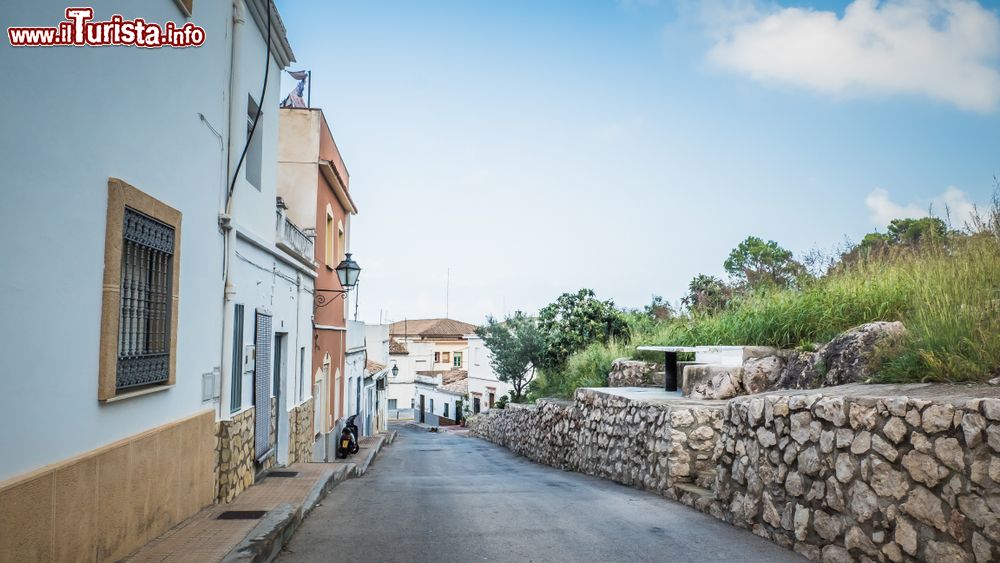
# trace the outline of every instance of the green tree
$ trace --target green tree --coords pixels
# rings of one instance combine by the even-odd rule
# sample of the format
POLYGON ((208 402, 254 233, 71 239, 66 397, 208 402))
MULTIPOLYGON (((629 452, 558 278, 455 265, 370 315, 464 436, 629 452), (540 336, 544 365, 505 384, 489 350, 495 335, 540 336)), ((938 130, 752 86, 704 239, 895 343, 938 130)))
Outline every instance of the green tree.
POLYGON ((688 293, 681 301, 691 312, 706 313, 713 313, 725 309, 732 297, 733 291, 724 281, 714 276, 699 274, 693 278, 689 284, 688 293))
POLYGON ((772 286, 783 287, 794 287, 804 272, 804 268, 793 259, 792 252, 781 247, 773 240, 766 242, 756 236, 750 236, 738 245, 730 254, 724 264, 725 271, 740 285, 753 289, 772 286))
POLYGON ((582 289, 575 293, 564 293, 555 301, 539 311, 539 327, 545 339, 546 350, 541 367, 547 371, 561 369, 565 364, 569 356, 595 342, 607 342, 613 338, 629 338, 629 328, 624 314, 615 307, 613 301, 599 301, 592 289, 582 289))
POLYGON ((895 219, 890 222, 886 233, 875 232, 867 234, 859 244, 850 249, 841 256, 841 264, 846 265, 853 264, 861 260, 869 260, 878 259, 889 255, 894 249, 903 248, 914 248, 922 245, 946 242, 950 236, 959 236, 954 232, 949 232, 945 222, 935 217, 926 217, 919 219, 895 219))
POLYGON ((534 378, 536 368, 542 360, 545 347, 544 339, 535 321, 518 310, 513 317, 509 316, 502 322, 488 316, 486 325, 477 328, 475 332, 484 342, 490 353, 490 363, 499 380, 509 383, 513 386, 512 397, 515 402, 520 402, 524 396, 528 385, 534 378))
POLYGON ((926 217, 918 219, 895 219, 890 222, 887 231, 888 236, 895 244, 915 245, 919 243, 943 240, 948 233, 948 228, 944 221, 935 217, 926 217))
POLYGON ((643 308, 643 314, 652 320, 657 321, 669 320, 675 316, 676 312, 668 300, 667 302, 662 296, 654 295, 650 303, 643 308))

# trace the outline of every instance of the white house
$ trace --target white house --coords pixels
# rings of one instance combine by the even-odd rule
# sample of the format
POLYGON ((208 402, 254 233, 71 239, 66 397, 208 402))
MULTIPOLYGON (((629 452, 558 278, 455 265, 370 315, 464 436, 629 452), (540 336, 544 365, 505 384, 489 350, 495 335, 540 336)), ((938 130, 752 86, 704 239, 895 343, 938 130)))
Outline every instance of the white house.
POLYGON ((390 367, 398 367, 397 374, 389 378, 388 398, 389 418, 411 419, 415 416, 414 379, 420 372, 445 371, 456 369, 465 369, 468 353, 465 335, 474 331, 476 327, 471 324, 447 318, 430 319, 409 319, 392 323, 390 330, 390 367))
POLYGON ((222 426, 220 448, 228 462, 219 465, 220 500, 230 501, 264 469, 309 459, 311 444, 302 419, 311 419, 311 321, 314 283, 313 240, 289 221, 287 206, 277 195, 280 74, 294 59, 274 4, 263 0, 245 0, 236 14, 232 40, 235 52, 230 88, 229 119, 228 184, 221 202, 220 224, 224 233, 224 310, 221 352, 222 367, 222 390, 217 413, 222 426), (253 443, 249 452, 240 444, 253 443))
POLYGON ((463 370, 452 370, 446 373, 437 373, 433 375, 417 375, 414 382, 415 416, 415 421, 434 426, 456 424, 463 418, 468 396, 468 374, 463 370))
POLYGON ((506 396, 510 398, 510 392, 514 390, 511 384, 499 380, 490 363, 490 353, 483 340, 474 334, 467 335, 469 360, 468 369, 468 379, 469 401, 470 410, 473 414, 488 411, 500 397, 506 396))
POLYGON ((388 399, 388 381, 391 371, 389 348, 391 339, 390 334, 390 326, 385 324, 369 324, 365 327, 367 360, 366 369, 367 374, 366 383, 374 385, 374 393, 369 398, 372 413, 371 426, 371 433, 387 431, 388 417, 387 403, 388 399))
MULTIPOLYGON (((0 554, 12 560, 118 560, 217 499, 219 417, 230 417, 229 369, 233 358, 233 302, 223 304, 225 272, 237 270, 237 233, 247 232, 239 254, 256 263, 261 259, 251 234, 273 249, 277 214, 268 155, 275 142, 267 116, 277 104, 279 70, 293 58, 277 13, 263 0, 196 2, 106 0, 94 5, 93 21, 109 21, 113 15, 159 23, 196 24, 205 30, 205 43, 197 47, 14 47, 0 41, 0 71, 21 86, 0 90, 5 204, 0 219, 0 235, 6 243, 0 259, 6 365, 1 375, 0 419, 8 428, 0 463, 0 554), (265 108, 257 162, 261 188, 246 186, 246 162, 230 199, 228 195, 237 152, 247 139, 249 99, 265 108), (259 100, 266 63, 269 68, 268 93, 259 100), (272 21, 270 59, 264 37, 268 18, 272 21), (89 482, 91 487, 64 486, 73 482, 89 482)), ((4 26, 56 26, 65 19, 66 2, 40 0, 4 5, 4 26)), ((270 295, 272 308, 293 311, 296 292, 305 280, 289 273, 296 290, 258 291, 239 279, 232 289, 249 314, 270 295)), ((287 361, 289 378, 295 371, 293 338, 289 336, 287 361)), ((267 253, 283 272, 299 272, 299 268, 267 253)), ((295 317, 282 312, 290 335, 295 317)), ((244 327, 252 336, 252 319, 244 327)))

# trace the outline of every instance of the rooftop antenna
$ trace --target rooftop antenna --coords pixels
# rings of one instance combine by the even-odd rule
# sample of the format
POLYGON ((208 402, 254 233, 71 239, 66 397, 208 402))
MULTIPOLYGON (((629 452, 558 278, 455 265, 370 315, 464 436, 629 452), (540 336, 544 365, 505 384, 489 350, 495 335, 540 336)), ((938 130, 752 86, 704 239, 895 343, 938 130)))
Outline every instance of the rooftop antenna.
POLYGON ((446 317, 444 318, 449 318, 450 308, 450 268, 447 269, 446 292, 446 317))

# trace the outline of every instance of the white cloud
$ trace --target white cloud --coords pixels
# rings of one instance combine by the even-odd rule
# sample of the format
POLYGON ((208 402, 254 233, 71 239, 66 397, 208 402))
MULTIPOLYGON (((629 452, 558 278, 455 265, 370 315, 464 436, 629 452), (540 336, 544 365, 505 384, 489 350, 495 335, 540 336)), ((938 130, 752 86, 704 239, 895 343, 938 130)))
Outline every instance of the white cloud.
POLYGON ((972 0, 856 0, 847 6, 842 17, 831 11, 767 6, 756 2, 731 1, 708 3, 701 16, 715 43, 707 56, 717 64, 763 82, 785 83, 843 97, 896 94, 924 95, 968 110, 990 113, 1000 105, 1000 75, 996 62, 1000 56, 1000 17, 972 0))
POLYGON ((931 214, 946 220, 950 219, 951 225, 955 228, 962 228, 970 218, 974 209, 974 204, 969 199, 966 193, 954 186, 949 186, 944 193, 929 199, 902 204, 896 202, 891 199, 888 191, 882 188, 876 188, 866 196, 865 203, 871 212, 871 220, 878 228, 884 228, 891 220, 901 218, 918 218, 925 217, 931 214))

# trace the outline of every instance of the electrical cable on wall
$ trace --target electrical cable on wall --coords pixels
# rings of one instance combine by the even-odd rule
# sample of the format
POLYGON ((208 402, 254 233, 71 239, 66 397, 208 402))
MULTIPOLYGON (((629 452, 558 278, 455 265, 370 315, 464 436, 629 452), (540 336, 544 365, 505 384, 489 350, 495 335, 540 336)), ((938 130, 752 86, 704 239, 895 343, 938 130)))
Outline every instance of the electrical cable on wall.
POLYGON ((226 210, 230 212, 230 205, 240 169, 244 161, 254 134, 258 125, 264 103, 264 97, 266 93, 270 65, 271 45, 271 10, 272 0, 268 0, 267 5, 267 30, 266 34, 267 40, 267 45, 265 61, 265 70, 263 83, 255 118, 243 150, 234 172, 227 195, 226 210))

